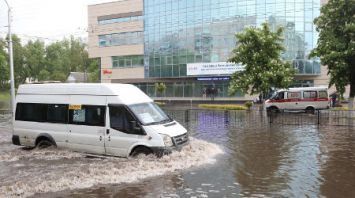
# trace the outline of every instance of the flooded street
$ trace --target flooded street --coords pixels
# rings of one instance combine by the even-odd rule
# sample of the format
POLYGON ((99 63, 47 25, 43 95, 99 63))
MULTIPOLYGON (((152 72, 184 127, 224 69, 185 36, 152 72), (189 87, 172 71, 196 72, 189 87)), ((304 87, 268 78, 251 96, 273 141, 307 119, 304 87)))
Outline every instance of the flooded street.
POLYGON ((175 118, 181 122, 188 130, 193 138, 188 146, 181 151, 159 159, 152 157, 143 157, 136 159, 114 158, 91 158, 83 154, 62 150, 24 150, 10 144, 11 136, 8 117, 4 116, 0 117, 0 197, 121 197, 302 197, 355 197, 355 128, 333 126, 329 125, 290 125, 270 124, 266 118, 259 112, 234 111, 232 117, 222 112, 200 111, 190 115, 188 123, 176 113, 175 118))

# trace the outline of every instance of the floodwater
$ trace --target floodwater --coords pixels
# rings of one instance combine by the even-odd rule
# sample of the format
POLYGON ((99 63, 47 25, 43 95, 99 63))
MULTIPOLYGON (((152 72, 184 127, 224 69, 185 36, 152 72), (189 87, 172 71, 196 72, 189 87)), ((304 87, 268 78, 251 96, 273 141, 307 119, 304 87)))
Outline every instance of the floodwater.
POLYGON ((10 144, 10 137, 9 122, 5 117, 0 118, 0 197, 117 197, 121 198, 142 197, 355 197, 355 128, 326 125, 295 124, 291 125, 270 124, 261 113, 239 111, 234 113, 232 117, 222 112, 199 111, 189 117, 190 121, 185 123, 183 117, 174 117, 184 124, 193 138, 190 143, 183 151, 158 159, 149 156, 136 159, 114 158, 90 158, 83 154, 64 150, 23 150, 10 144))

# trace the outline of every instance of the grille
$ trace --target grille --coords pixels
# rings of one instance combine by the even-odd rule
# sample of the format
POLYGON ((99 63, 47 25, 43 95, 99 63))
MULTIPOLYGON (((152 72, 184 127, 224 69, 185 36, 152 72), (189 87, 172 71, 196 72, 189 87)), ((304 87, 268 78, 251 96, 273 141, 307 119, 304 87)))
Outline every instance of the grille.
POLYGON ((178 136, 173 137, 174 142, 176 146, 179 146, 184 144, 188 142, 189 138, 188 139, 188 134, 186 133, 178 136))

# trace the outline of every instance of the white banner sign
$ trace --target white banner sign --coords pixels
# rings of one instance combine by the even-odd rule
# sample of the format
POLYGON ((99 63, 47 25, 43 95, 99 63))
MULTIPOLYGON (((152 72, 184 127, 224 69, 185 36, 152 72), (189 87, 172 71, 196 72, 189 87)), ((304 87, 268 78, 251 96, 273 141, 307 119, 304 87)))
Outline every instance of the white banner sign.
POLYGON ((240 64, 229 63, 225 62, 217 62, 215 63, 195 63, 187 64, 187 75, 190 76, 209 75, 230 75, 235 72, 238 71, 242 71, 244 70, 244 66, 240 64))

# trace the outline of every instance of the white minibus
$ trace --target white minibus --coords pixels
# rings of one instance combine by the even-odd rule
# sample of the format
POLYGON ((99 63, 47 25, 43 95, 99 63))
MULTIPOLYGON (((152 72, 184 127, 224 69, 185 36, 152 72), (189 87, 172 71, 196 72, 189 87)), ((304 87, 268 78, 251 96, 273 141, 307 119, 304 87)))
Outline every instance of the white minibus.
POLYGON ((265 101, 265 108, 269 111, 273 112, 277 112, 281 110, 304 110, 307 112, 312 113, 316 110, 323 109, 328 109, 329 107, 328 89, 325 87, 304 87, 300 88, 292 88, 279 90, 274 93, 269 99, 265 101))
POLYGON ((53 146, 65 148, 81 152, 104 155, 121 156, 125 157, 153 153, 158 155, 169 154, 173 149, 178 149, 187 144, 189 140, 187 130, 176 121, 172 119, 159 108, 148 96, 135 86, 127 84, 27 84, 19 86, 16 99, 16 111, 12 138, 13 144, 29 147, 41 147, 53 146))

